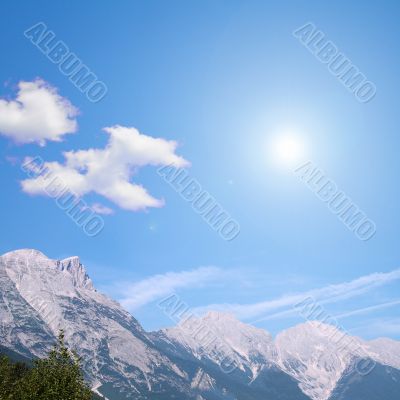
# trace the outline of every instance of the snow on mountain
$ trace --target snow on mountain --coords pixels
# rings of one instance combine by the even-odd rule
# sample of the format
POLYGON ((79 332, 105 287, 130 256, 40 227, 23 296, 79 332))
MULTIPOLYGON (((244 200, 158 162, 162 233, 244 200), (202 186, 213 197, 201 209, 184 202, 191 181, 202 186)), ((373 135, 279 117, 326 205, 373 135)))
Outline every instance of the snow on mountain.
POLYGON ((370 356, 375 360, 385 365, 390 366, 394 368, 400 369, 400 342, 387 338, 378 338, 367 343, 367 351, 370 356))
POLYGON ((217 312, 210 312, 204 316, 187 318, 175 327, 163 330, 158 333, 158 339, 165 344, 165 349, 173 349, 175 353, 184 352, 202 361, 206 360, 218 364, 232 360, 234 365, 248 377, 250 384, 262 376, 266 368, 277 368, 297 381, 303 393, 313 400, 328 400, 336 386, 345 374, 353 374, 359 359, 372 359, 378 363, 395 367, 400 369, 400 342, 388 339, 367 342, 349 335, 333 326, 314 321, 303 323, 282 332, 274 340, 265 330, 244 324, 229 314, 217 312))
POLYGON ((336 384, 358 351, 358 347, 348 348, 338 351, 339 343, 344 341, 344 334, 334 327, 316 322, 308 322, 287 330, 278 335, 275 341, 269 333, 264 330, 242 323, 229 314, 217 312, 210 312, 202 317, 191 317, 183 321, 175 327, 163 330, 159 334, 159 339, 173 348, 178 352, 183 350, 200 360, 208 360, 218 365, 224 362, 228 365, 233 365, 244 373, 248 375, 249 383, 256 380, 266 366, 275 366, 295 379, 303 392, 311 398, 317 400, 327 400, 336 384))
POLYGON ((346 335, 335 327, 317 322, 313 321, 298 325, 283 332, 278 335, 275 342, 279 356, 278 361, 278 365, 290 375, 300 382, 300 386, 304 393, 305 393, 313 399, 323 400, 328 399, 331 393, 347 367, 352 361, 358 348, 359 343, 357 339, 352 347, 346 347, 341 348, 341 344, 346 340, 346 335))
POLYGON ((230 314, 212 311, 201 317, 190 316, 184 319, 175 327, 152 333, 153 340, 161 350, 174 357, 178 357, 187 361, 186 365, 196 366, 195 373, 192 377, 192 387, 201 388, 203 397, 212 392, 215 398, 222 399, 246 399, 257 400, 261 399, 294 400, 303 400, 310 399, 301 392, 296 381, 278 367, 275 362, 277 355, 272 336, 267 331, 243 323, 230 314))
POLYGON ((200 317, 192 316, 181 321, 176 327, 167 329, 161 331, 160 336, 169 343, 181 346, 185 349, 197 359, 207 359, 219 365, 221 363, 225 365, 226 370, 232 369, 236 367, 243 371, 249 370, 253 372, 252 376, 261 365, 269 364, 271 360, 275 357, 275 349, 272 337, 267 331, 245 324, 236 319, 233 315, 226 313, 211 311, 204 316, 200 317))

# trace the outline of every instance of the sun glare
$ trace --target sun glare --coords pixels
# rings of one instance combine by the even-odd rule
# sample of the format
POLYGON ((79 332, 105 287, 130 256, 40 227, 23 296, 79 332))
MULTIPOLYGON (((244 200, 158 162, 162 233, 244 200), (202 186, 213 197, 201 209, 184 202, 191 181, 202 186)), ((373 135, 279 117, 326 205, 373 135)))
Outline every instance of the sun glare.
POLYGON ((292 167, 299 163, 303 161, 305 156, 305 144, 303 139, 298 135, 294 133, 283 133, 277 135, 272 141, 270 148, 270 153, 275 163, 285 167, 292 167))

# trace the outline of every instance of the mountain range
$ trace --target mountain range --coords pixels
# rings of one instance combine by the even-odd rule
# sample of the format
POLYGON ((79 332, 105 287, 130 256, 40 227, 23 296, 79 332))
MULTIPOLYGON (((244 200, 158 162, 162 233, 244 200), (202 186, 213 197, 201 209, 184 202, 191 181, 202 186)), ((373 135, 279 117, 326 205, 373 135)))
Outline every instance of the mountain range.
POLYGON ((25 359, 44 357, 54 344, 59 331, 63 328, 68 346, 76 351, 82 359, 82 368, 94 391, 110 400, 182 400, 400 400, 400 342, 386 338, 369 341, 350 336, 333 326, 316 321, 309 321, 281 332, 274 339, 267 331, 243 323, 230 314, 213 311, 199 317, 190 315, 174 327, 154 332, 146 332, 132 315, 122 308, 120 304, 97 291, 77 256, 61 260, 53 260, 36 250, 24 249, 7 253, 0 257, 0 351, 25 359))

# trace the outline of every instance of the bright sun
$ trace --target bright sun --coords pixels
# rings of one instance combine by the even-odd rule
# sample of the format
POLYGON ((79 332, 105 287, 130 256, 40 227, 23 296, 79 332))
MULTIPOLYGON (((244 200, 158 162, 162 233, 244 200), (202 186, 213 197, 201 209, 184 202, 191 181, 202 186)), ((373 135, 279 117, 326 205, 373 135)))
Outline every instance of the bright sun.
POLYGON ((303 161, 305 156, 305 146, 304 142, 302 138, 294 133, 285 133, 277 135, 273 140, 270 148, 272 157, 275 163, 279 164, 286 167, 292 167, 299 163, 303 161))

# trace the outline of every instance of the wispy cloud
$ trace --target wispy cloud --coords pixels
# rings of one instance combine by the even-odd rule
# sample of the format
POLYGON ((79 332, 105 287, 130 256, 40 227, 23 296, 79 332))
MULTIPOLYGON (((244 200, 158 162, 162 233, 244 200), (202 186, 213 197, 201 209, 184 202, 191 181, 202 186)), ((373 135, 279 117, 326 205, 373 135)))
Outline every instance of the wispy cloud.
POLYGON ((382 337, 392 337, 400 335, 400 318, 384 318, 370 319, 365 321, 361 324, 349 330, 350 333, 354 335, 359 335, 365 337, 373 338, 382 337))
POLYGON ((224 271, 216 267, 201 267, 193 270, 174 272, 169 272, 165 274, 160 274, 152 276, 140 281, 129 284, 125 284, 122 290, 122 296, 119 300, 124 307, 130 311, 133 311, 145 305, 161 298, 173 292, 178 289, 183 289, 187 288, 200 287, 206 283, 218 281, 225 275, 224 271))
POLYGON ((99 203, 93 203, 90 208, 95 212, 98 214, 106 215, 110 215, 114 213, 114 212, 115 211, 110 208, 99 203))
POLYGON ((211 310, 227 311, 235 314, 238 318, 245 319, 256 319, 251 322, 258 322, 275 318, 285 317, 296 313, 293 306, 304 300, 306 297, 311 297, 321 304, 328 304, 344 300, 364 294, 373 289, 400 279, 400 269, 385 273, 375 273, 360 277, 352 281, 329 285, 324 287, 299 293, 286 295, 270 300, 249 304, 212 304, 196 309, 197 312, 202 313, 211 310))
POLYGON ((341 319, 349 317, 356 315, 364 314, 392 307, 398 305, 400 305, 400 300, 397 300, 393 301, 387 302, 372 306, 362 308, 343 313, 336 316, 337 319, 341 319))

